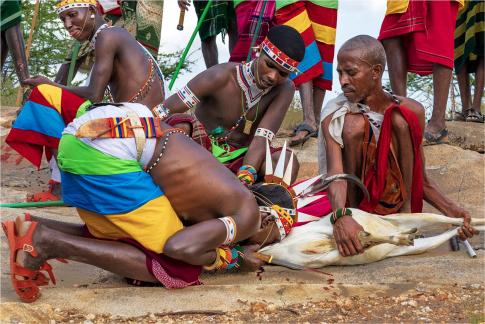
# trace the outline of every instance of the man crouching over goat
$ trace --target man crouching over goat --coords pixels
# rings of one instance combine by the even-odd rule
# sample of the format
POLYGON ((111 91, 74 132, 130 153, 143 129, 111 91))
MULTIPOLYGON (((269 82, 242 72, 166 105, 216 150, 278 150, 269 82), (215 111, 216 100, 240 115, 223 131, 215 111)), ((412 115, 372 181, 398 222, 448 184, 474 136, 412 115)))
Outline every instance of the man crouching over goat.
MULTIPOLYGON (((443 214, 452 217, 464 218, 464 225, 458 232, 462 239, 471 237, 478 232, 470 226, 470 215, 442 193, 434 182, 426 175, 424 156, 421 145, 423 128, 425 123, 425 112, 423 106, 410 98, 396 96, 382 88, 382 76, 386 63, 384 47, 375 38, 365 35, 361 35, 348 40, 340 49, 337 55, 339 79, 343 93, 325 106, 322 113, 319 151, 325 153, 320 155, 326 157, 327 175, 342 173, 354 174, 362 179, 370 194, 370 200, 362 199, 361 191, 353 185, 341 181, 332 183, 328 190, 333 212, 332 217, 333 231, 340 254, 344 256, 356 255, 363 252, 363 247, 357 236, 364 229, 351 216, 352 212, 344 207, 355 207, 374 214, 386 215, 401 212, 422 212, 423 198, 443 214)), ((325 162, 320 158, 320 164, 325 162)))

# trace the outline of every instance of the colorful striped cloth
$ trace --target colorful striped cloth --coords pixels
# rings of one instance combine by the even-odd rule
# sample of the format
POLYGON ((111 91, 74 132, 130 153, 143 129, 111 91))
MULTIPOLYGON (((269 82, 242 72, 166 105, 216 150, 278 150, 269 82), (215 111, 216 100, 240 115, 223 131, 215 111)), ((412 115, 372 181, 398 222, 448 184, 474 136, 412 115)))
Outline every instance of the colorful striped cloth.
POLYGON ((434 62, 452 69, 454 61, 454 50, 453 37, 455 30, 455 25, 458 8, 462 1, 430 1, 414 0, 404 1, 406 5, 398 1, 388 0, 388 5, 385 17, 383 21, 378 39, 381 41, 390 38, 402 37, 406 51, 407 63, 407 71, 422 75, 432 74, 434 62))
MULTIPOLYGON (((199 30, 199 34, 202 41, 210 37, 215 36, 222 32, 223 38, 228 29, 231 20, 235 19, 234 9, 230 1, 213 0, 211 4, 203 22, 199 30)), ((207 4, 207 1, 194 1, 194 5, 196 13, 199 19, 207 4)))
MULTIPOLYGON (((134 246, 143 251, 146 256, 147 269, 167 288, 179 288, 199 283, 198 277, 202 268, 169 258, 162 254, 165 243, 170 237, 183 228, 182 224, 162 190, 143 169, 153 155, 156 140, 152 138, 147 139, 140 161, 137 161, 137 151, 135 138, 101 138, 97 139, 81 138, 74 136, 83 125, 101 118, 127 118, 127 112, 117 106, 107 105, 94 108, 77 118, 66 127, 60 142, 57 159, 61 172, 63 187, 63 198, 66 203, 77 208, 78 214, 85 223, 90 235, 101 239, 118 240, 134 246)), ((145 106, 138 104, 125 104, 141 118, 152 116, 150 110, 145 106)))
POLYGON ((12 27, 20 23, 21 21, 21 8, 20 1, 16 0, 0 0, 0 25, 1 33, 12 27))
POLYGON ((296 29, 301 35, 304 41, 306 47, 304 59, 300 63, 297 68, 300 73, 292 73, 290 77, 297 87, 302 84, 312 80, 314 86, 326 90, 332 90, 333 61, 335 46, 338 0, 315 0, 309 1, 287 0, 276 1, 276 10, 275 21, 277 25, 287 25, 296 29))
POLYGON ((9 145, 25 158, 39 168, 44 150, 48 160, 50 160, 52 150, 56 150, 57 148, 65 126, 75 118, 78 111, 83 111, 92 104, 90 101, 79 97, 59 87, 46 84, 42 84, 33 89, 27 101, 22 108, 9 133, 5 141, 9 145))
POLYGON ((485 33, 485 3, 482 1, 467 1, 464 6, 459 12, 456 25, 454 45, 455 49, 455 70, 458 71, 465 66, 466 66, 468 74, 476 72, 477 67, 478 57, 483 57, 485 44, 484 45, 485 33))
MULTIPOLYGON (((256 1, 240 0, 234 2, 237 24, 238 38, 230 57, 229 61, 236 62, 241 62, 246 61, 250 48, 252 40, 256 32, 257 27, 260 14, 262 14, 261 23, 254 46, 258 46, 264 39, 268 33, 269 29, 273 26, 273 19, 275 11, 275 0, 256 1)), ((255 53, 251 53, 252 56, 255 53)))

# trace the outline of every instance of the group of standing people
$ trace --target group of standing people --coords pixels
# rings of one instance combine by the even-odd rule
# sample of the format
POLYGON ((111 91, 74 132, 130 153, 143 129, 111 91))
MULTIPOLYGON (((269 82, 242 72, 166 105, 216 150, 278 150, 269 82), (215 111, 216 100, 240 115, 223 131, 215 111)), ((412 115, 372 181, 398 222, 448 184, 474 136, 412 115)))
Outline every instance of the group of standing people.
MULTIPOLYGON (((382 90, 382 75, 392 50, 408 48, 401 34, 381 35, 384 45, 373 37, 364 35, 351 38, 338 50, 337 69, 343 93, 320 110, 325 90, 330 87, 337 15, 337 1, 235 1, 235 14, 244 13, 250 18, 235 24, 238 35, 230 59, 248 52, 249 60, 216 64, 201 73, 171 96, 165 88, 164 78, 149 48, 126 30, 106 23, 95 0, 59 0, 56 6, 59 17, 70 36, 82 43, 87 41, 95 57, 87 86, 72 87, 38 76, 22 81, 34 88, 6 139, 7 143, 38 167, 45 152, 51 165, 58 166, 64 202, 76 208, 84 226, 44 219, 27 214, 1 224, 9 242, 12 285, 23 301, 35 301, 39 296, 39 286, 49 283, 44 271, 54 280, 48 259, 67 259, 88 263, 127 277, 134 284, 158 282, 171 289, 199 283, 198 276, 202 270, 257 269, 262 263, 255 252, 261 247, 285 238, 292 228, 332 213, 336 243, 342 256, 354 255, 363 251, 357 234, 363 229, 353 220, 351 207, 382 215, 400 212, 421 212, 424 199, 446 215, 465 219, 459 233, 462 238, 472 237, 476 232, 469 224, 470 214, 445 196, 427 175, 421 142, 423 134, 435 132, 431 123, 425 131, 423 106, 410 98, 382 90), (370 200, 364 200, 354 184, 343 181, 332 182, 327 195, 307 205, 298 203, 310 182, 295 183, 300 165, 290 149, 271 145, 294 96, 296 84, 315 122, 296 128, 294 141, 319 133, 320 162, 328 175, 353 174, 360 178, 370 192, 370 200), (254 36, 253 23, 266 32, 252 54, 250 49, 254 36)), ((410 40, 423 46, 422 33, 433 29, 428 25, 429 1, 408 1, 407 6, 389 11, 382 28, 391 30, 408 21, 411 14, 421 17, 420 29, 408 26, 410 40)), ((213 31, 211 27, 202 31, 210 39, 203 46, 207 65, 213 50, 213 31)), ((451 1, 442 3, 451 17, 458 5, 451 1)), ((423 71, 445 74, 441 65, 423 71)), ((425 49, 426 59, 443 56, 425 49)), ((214 11, 230 9, 216 1, 214 11)), ((408 50, 406 63, 418 59, 408 50)), ((215 14, 213 23, 221 17, 215 14)))

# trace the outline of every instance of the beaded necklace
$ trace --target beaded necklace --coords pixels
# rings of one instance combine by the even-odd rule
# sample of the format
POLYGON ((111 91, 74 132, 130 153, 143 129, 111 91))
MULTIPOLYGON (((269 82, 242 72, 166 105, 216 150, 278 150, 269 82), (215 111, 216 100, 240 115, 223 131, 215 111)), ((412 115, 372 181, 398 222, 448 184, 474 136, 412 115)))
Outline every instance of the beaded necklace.
POLYGON ((96 49, 95 48, 96 41, 98 36, 101 31, 110 27, 108 24, 103 24, 97 29, 92 38, 90 42, 90 46, 92 49, 96 49))

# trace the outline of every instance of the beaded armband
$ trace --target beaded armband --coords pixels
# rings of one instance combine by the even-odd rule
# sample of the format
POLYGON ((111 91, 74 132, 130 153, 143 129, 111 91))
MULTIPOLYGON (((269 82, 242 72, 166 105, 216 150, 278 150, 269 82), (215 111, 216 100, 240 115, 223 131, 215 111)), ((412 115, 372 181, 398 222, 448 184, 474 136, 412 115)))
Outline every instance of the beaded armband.
POLYGON ((255 168, 253 166, 249 165, 244 165, 239 168, 239 169, 237 173, 237 176, 240 181, 244 184, 248 186, 253 184, 257 179, 257 172, 255 168))
POLYGON ((194 108, 200 101, 191 90, 187 85, 177 92, 177 94, 180 99, 185 105, 189 109, 194 108))
POLYGON ((272 141, 275 135, 271 130, 264 128, 257 128, 254 136, 257 136, 267 138, 269 141, 270 142, 272 141))
POLYGON ((169 109, 164 106, 163 104, 160 104, 152 108, 152 112, 153 112, 155 116, 161 119, 165 119, 169 114, 170 113, 169 109))
POLYGON ((215 270, 236 270, 240 268, 244 256, 241 247, 238 245, 232 248, 228 246, 222 246, 216 249, 216 258, 213 264, 208 266, 204 266, 204 269, 208 271, 215 270))
POLYGON ((217 218, 225 225, 226 229, 226 237, 223 243, 221 243, 225 245, 234 242, 235 238, 236 238, 237 230, 236 224, 233 218, 229 216, 225 216, 227 217, 217 218))
POLYGON ((352 212, 350 209, 344 208, 338 208, 338 209, 332 212, 330 220, 331 224, 334 225, 336 221, 340 218, 344 216, 352 216, 352 212))

